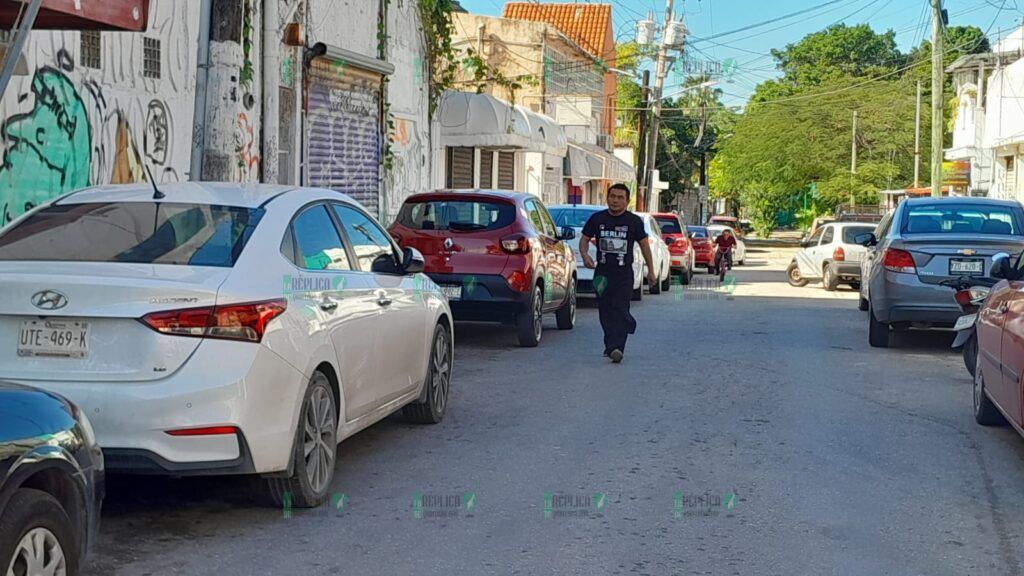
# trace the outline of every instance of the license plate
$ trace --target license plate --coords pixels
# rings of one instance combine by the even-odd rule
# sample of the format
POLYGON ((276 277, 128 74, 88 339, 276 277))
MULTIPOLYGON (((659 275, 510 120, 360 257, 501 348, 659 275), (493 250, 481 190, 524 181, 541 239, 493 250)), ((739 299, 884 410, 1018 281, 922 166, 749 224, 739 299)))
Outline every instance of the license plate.
POLYGON ((984 259, 979 259, 954 258, 949 260, 949 275, 960 275, 964 274, 973 275, 984 275, 984 259))
POLYGON ((462 298, 462 285, 440 285, 441 292, 450 300, 457 300, 462 298))
POLYGON ((971 314, 959 317, 954 327, 954 331, 958 331, 966 329, 970 327, 975 323, 978 314, 971 314))
POLYGON ((21 357, 85 358, 89 352, 89 324, 85 322, 62 320, 47 319, 45 320, 26 320, 21 323, 18 340, 17 355, 21 357))

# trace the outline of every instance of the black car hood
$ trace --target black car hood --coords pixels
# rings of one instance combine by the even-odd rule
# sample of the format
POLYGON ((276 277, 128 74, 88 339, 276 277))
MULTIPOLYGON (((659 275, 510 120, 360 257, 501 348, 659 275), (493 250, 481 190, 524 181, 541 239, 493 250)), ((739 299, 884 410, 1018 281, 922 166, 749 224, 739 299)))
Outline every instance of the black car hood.
POLYGON ((27 440, 36 439, 41 443, 47 442, 52 435, 74 429, 77 424, 69 402, 54 394, 31 387, 0 381, 0 443, 11 442, 23 443, 27 440))

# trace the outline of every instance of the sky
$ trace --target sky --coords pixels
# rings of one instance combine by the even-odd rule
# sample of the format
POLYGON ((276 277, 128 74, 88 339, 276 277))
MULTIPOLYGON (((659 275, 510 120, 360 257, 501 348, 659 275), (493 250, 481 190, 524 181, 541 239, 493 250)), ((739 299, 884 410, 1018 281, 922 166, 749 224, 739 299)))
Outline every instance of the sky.
MULTIPOLYGON (((867 22, 877 31, 895 30, 898 46, 905 52, 931 36, 929 0, 834 0, 825 7, 826 0, 674 0, 676 17, 681 13, 691 36, 686 47, 687 57, 737 64, 730 80, 722 79, 717 87, 725 93, 723 100, 727 105, 742 105, 760 82, 778 75, 768 51, 797 41, 806 35, 838 22, 854 25, 867 22), (721 34, 784 16, 799 11, 806 12, 768 24, 706 40, 699 39, 721 34)), ((1024 0, 945 0, 944 7, 948 12, 950 25, 974 25, 987 32, 991 43, 1020 26, 1024 17, 1024 0)), ((635 39, 635 22, 653 11, 655 22, 664 22, 665 0, 604 0, 612 4, 614 25, 617 42, 635 39)), ((459 0, 463 7, 471 13, 500 16, 504 0, 459 0)), ((682 74, 669 74, 665 94, 682 81, 682 74)), ((598 3, 602 0, 583 1, 578 3, 598 3)))

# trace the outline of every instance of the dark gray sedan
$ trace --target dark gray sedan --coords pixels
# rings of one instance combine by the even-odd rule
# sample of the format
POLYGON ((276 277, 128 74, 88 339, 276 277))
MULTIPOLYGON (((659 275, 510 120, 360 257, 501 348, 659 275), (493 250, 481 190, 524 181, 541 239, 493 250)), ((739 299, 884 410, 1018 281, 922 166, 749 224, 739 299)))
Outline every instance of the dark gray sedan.
POLYGON ((1004 251, 1015 257, 1024 250, 1024 208, 1016 201, 969 197, 927 198, 906 199, 878 225, 875 232, 858 237, 857 241, 871 248, 862 264, 861 307, 869 309, 869 344, 876 347, 889 346, 891 329, 952 327, 962 312, 954 297, 954 291, 941 282, 960 277, 982 277, 990 275, 993 255, 1004 251))
POLYGON ((103 457, 86 416, 71 402, 53 393, 0 381, 0 576, 72 576, 77 574, 97 533, 104 490, 104 470, 103 457))

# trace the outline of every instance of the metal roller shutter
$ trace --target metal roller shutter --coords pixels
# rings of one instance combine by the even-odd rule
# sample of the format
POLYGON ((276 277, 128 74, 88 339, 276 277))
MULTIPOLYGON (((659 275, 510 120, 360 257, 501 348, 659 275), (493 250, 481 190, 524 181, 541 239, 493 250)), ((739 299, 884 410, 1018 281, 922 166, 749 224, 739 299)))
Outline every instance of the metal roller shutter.
POLYGON ((499 152, 498 179, 498 188, 504 190, 514 190, 515 186, 514 171, 515 166, 514 161, 515 152, 499 152))
POLYGON ((474 149, 471 147, 448 147, 446 187, 453 189, 466 189, 474 187, 474 149))
POLYGON ((381 74, 356 68, 349 64, 317 57, 311 64, 308 96, 308 178, 311 185, 335 190, 349 195, 365 206, 372 214, 379 216, 379 203, 381 180, 381 74))
POLYGON ((482 189, 490 189, 494 188, 493 176, 494 152, 490 150, 482 150, 480 157, 480 183, 479 187, 482 189))

